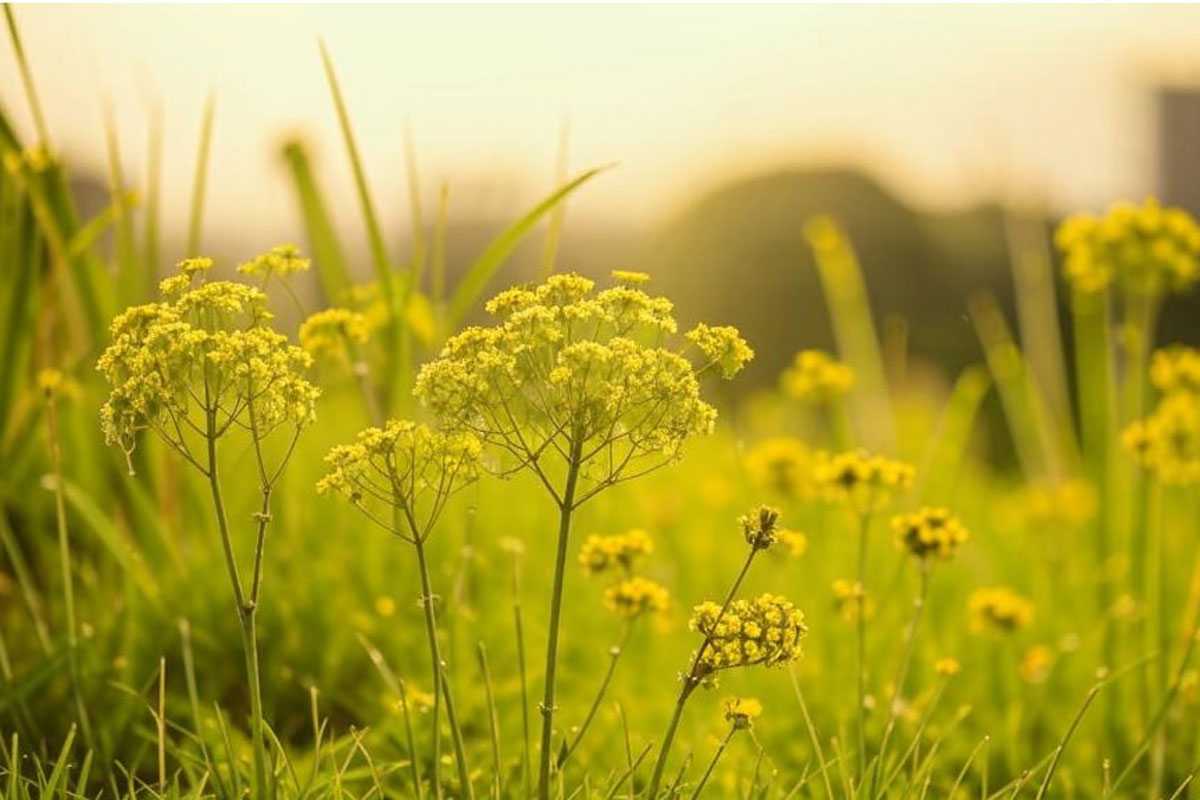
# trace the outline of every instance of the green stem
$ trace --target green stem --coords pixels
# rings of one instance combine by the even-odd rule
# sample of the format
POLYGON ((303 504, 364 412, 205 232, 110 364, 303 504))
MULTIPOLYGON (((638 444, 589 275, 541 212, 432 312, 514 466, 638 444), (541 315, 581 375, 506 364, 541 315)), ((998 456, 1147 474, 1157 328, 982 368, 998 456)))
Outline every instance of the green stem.
POLYGON ((540 708, 542 716, 541 749, 539 756, 539 773, 538 794, 539 800, 549 800, 551 787, 550 782, 552 761, 551 744, 556 697, 556 675, 559 631, 564 581, 572 514, 580 465, 582 443, 577 437, 572 446, 564 493, 560 505, 560 519, 550 612, 543 699, 540 708))
POLYGON ((690 800, 697 800, 710 777, 728 744, 737 730, 737 726, 731 725, 730 729, 720 743, 718 747, 701 778, 690 796, 690 800))
POLYGON ((413 540, 417 555, 422 591, 421 602, 423 609, 432 662, 434 701, 433 732, 434 764, 433 769, 434 797, 441 798, 441 787, 439 774, 440 754, 440 702, 443 697, 446 705, 446 716, 452 732, 452 738, 462 791, 469 797, 473 797, 473 790, 471 785, 452 695, 443 675, 443 665, 437 631, 434 595, 432 591, 423 538, 416 536, 413 540))
POLYGON ((920 587, 918 596, 915 602, 913 616, 906 635, 904 651, 890 700, 888 721, 883 734, 873 773, 870 796, 875 796, 880 773, 884 766, 888 745, 894 730, 897 717, 897 703, 907 678, 915 648, 916 634, 922 618, 927 599, 930 573, 930 564, 923 558, 919 563, 920 571, 920 587))
POLYGON ((870 520, 870 513, 862 513, 860 519, 857 577, 859 595, 858 599, 859 605, 856 620, 857 707, 858 727, 858 775, 860 784, 863 779, 865 772, 866 742, 866 667, 865 663, 866 637, 866 574, 870 520))
POLYGON ((619 644, 613 646, 610 650, 610 659, 606 673, 590 708, 571 743, 563 754, 559 757, 556 769, 561 770, 579 745, 591 724, 605 696, 614 674, 618 662, 632 630, 632 621, 628 621, 626 625, 619 644))
POLYGON ((207 464, 206 474, 208 478, 227 569, 231 583, 240 624, 248 678, 250 685, 251 717, 251 735, 254 763, 256 798, 266 798, 266 760, 255 624, 256 607, 246 601, 239 574, 220 484, 217 452, 216 423, 216 411, 209 411, 206 416, 207 464))
MULTIPOLYGON (((707 673, 702 668, 703 657, 711 642, 711 636, 706 636, 693 657, 689 668, 683 679, 683 684, 671 719, 659 750, 647 795, 648 800, 655 800, 658 792, 674 738, 682 715, 683 709, 689 697, 700 684, 707 673)), ((751 548, 748 556, 725 598, 713 624, 713 628, 719 625, 742 584, 758 552, 758 548, 751 548)))

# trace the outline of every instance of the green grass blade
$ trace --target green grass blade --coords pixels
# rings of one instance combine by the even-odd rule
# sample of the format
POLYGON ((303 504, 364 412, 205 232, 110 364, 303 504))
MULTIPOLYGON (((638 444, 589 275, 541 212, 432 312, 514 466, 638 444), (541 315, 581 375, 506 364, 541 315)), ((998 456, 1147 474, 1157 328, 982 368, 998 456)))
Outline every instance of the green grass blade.
POLYGON ((147 288, 147 297, 153 292, 155 279, 159 276, 161 252, 161 238, 160 227, 163 141, 163 108, 161 102, 155 101, 151 108, 149 116, 145 211, 141 259, 147 288))
POLYGON ((283 156, 293 183, 308 241, 308 249, 312 257, 326 305, 344 304, 351 282, 343 248, 330 217, 324 195, 314 176, 308 151, 304 143, 298 140, 286 142, 283 148, 283 156))
POLYGON ((33 79, 31 69, 19 33, 11 4, 5 2, 4 10, 11 43, 34 121, 39 141, 44 147, 49 148, 50 144, 48 129, 33 79))
POLYGON ((203 216, 211 148, 212 131, 215 112, 215 95, 210 93, 204 107, 194 178, 186 250, 186 255, 191 258, 200 255, 203 242, 202 238, 203 216))
MULTIPOLYGON (((541 269, 543 280, 554 272, 561 238, 562 229, 565 221, 566 203, 564 202, 555 207, 550 216, 543 245, 541 269)), ((569 118, 564 117, 560 125, 558 149, 555 176, 555 185, 562 185, 568 179, 569 159, 570 127, 569 118)))
POLYGON ((491 279, 503 265, 526 234, 549 212, 555 208, 567 197, 592 178, 610 167, 606 165, 588 170, 554 191, 496 237, 471 265, 455 289, 449 304, 447 322, 450 330, 456 329, 479 299, 491 279))
POLYGON ((121 162, 118 133, 110 102, 106 103, 104 113, 105 135, 108 158, 108 172, 110 200, 114 219, 115 273, 118 278, 121 305, 133 304, 144 295, 145 287, 140 285, 132 213, 132 204, 126 204, 125 176, 121 162))

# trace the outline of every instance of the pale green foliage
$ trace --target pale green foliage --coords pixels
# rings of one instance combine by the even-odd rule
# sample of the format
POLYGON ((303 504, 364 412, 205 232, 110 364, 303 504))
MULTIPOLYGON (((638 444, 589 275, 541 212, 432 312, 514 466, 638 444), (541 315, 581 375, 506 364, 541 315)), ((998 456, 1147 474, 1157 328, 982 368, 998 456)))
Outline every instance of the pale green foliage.
POLYGON ((290 427, 294 439, 312 420, 319 390, 304 377, 312 358, 270 327, 271 315, 266 309, 266 296, 258 289, 234 282, 204 280, 211 263, 206 259, 191 259, 180 264, 180 274, 162 281, 162 302, 132 307, 114 319, 110 327, 112 341, 96 365, 111 386, 110 396, 100 411, 106 440, 131 455, 141 431, 152 430, 204 472, 205 468, 192 453, 191 444, 196 437, 219 438, 231 430, 245 430, 258 442, 280 427, 290 427))
POLYGON ((333 448, 325 458, 331 470, 318 484, 319 493, 336 492, 344 496, 372 520, 389 531, 405 538, 424 538, 432 530, 450 495, 477 479, 482 446, 472 434, 439 432, 407 420, 390 420, 382 427, 371 427, 359 433, 354 443, 333 448), (390 522, 392 510, 398 510, 404 517, 405 529, 390 522))
POLYGON ((641 475, 678 458, 686 439, 712 431, 717 411, 701 398, 698 375, 716 364, 730 378, 752 354, 733 329, 702 328, 700 335, 688 335, 701 346, 698 366, 668 346, 677 328, 670 301, 622 284, 596 293, 593 282, 577 275, 554 275, 541 285, 504 291, 487 304, 487 311, 500 320, 494 326, 470 328, 448 341, 439 359, 421 369, 415 390, 420 400, 450 425, 470 432, 516 464, 500 464, 499 472, 531 467, 562 503, 550 480, 549 464, 579 465, 584 486, 580 503, 606 486, 641 475))

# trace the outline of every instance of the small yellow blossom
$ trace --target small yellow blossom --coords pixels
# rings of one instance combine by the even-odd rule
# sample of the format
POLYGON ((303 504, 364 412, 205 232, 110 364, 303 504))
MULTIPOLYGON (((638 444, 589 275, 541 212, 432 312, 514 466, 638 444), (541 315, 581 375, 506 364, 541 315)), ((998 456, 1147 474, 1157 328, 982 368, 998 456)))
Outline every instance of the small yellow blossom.
POLYGON ((300 325, 299 336, 301 347, 313 355, 346 356, 349 348, 365 343, 369 335, 369 327, 365 316, 361 313, 341 308, 330 308, 312 314, 300 325))
POLYGON ((393 616, 396 610, 396 604, 393 598, 386 595, 376 597, 375 606, 376 613, 385 618, 393 616))
POLYGON ((243 274, 252 275, 266 278, 271 276, 282 277, 295 273, 308 270, 311 263, 309 259, 302 257, 299 249, 295 245, 285 244, 274 247, 270 250, 240 265, 237 270, 243 274))
POLYGON ((1019 674, 1027 683, 1036 684, 1045 682, 1049 675, 1053 662, 1053 651, 1045 645, 1038 644, 1032 646, 1024 653, 1019 666, 1019 674))
POLYGON ((867 594, 861 582, 838 578, 832 582, 832 591, 835 611, 847 622, 855 622, 861 614, 865 619, 873 618, 875 609, 873 601, 867 594))
POLYGON ((1033 604, 1027 599, 1006 587, 990 587, 976 590, 969 599, 969 608, 972 618, 972 629, 978 631, 990 630, 1003 633, 1010 633, 1026 626, 1032 621, 1034 610, 1033 604))
POLYGON ((605 593, 604 600, 606 607, 623 617, 632 618, 648 613, 662 613, 669 607, 669 593, 664 587, 656 582, 639 576, 626 579, 608 588, 605 593))
POLYGON ((957 659, 950 657, 942 657, 937 660, 934 665, 935 672, 939 675, 945 677, 952 677, 958 674, 961 670, 961 666, 957 659))
POLYGON ((755 698, 743 697, 729 697, 723 701, 723 718, 736 729, 742 730, 751 728, 754 720, 761 716, 763 709, 762 703, 755 698))
POLYGON ((792 437, 773 437, 756 444, 745 456, 745 466, 750 477, 756 485, 786 498, 805 497, 811 494, 813 489, 813 457, 808 447, 799 439, 792 437))
POLYGON ((821 454, 814 469, 814 479, 829 500, 844 504, 860 514, 877 510, 889 503, 894 495, 911 487, 915 476, 915 470, 906 463, 870 454, 860 450, 831 455, 821 454))
POLYGON ((710 326, 702 323, 686 335, 688 339, 698 348, 708 361, 708 366, 716 366, 726 379, 734 377, 754 356, 754 352, 742 338, 736 328, 729 326, 710 326))
POLYGON ((1138 463, 1166 484, 1181 485, 1200 483, 1200 396, 1185 392, 1166 395, 1147 418, 1132 423, 1122 434, 1122 442, 1138 463))
POLYGON ((952 558, 959 546, 968 540, 969 536, 968 532, 961 522, 946 509, 925 507, 915 512, 894 517, 892 523, 899 544, 920 560, 933 556, 946 559, 952 558))
POLYGON ((1178 392, 1187 392, 1200 395, 1200 350, 1180 345, 1173 345, 1156 351, 1151 358, 1149 373, 1151 383, 1163 394, 1172 394, 1178 392))
POLYGON ((620 284, 631 286, 640 286, 650 282, 650 275, 643 272, 623 270, 612 270, 611 277, 620 284))
POLYGON ((853 386, 854 378, 852 370, 823 351, 817 350, 803 350, 796 355, 792 366, 785 371, 781 377, 781 385, 784 392, 790 396, 800 400, 819 403, 827 403, 848 393, 853 386))
POLYGON ((587 538, 580 550, 579 563, 589 573, 598 574, 618 567, 627 574, 632 570, 634 564, 639 558, 651 554, 654 549, 653 541, 645 531, 640 529, 633 529, 625 533, 613 535, 592 535, 587 538))
POLYGON ((808 547, 808 538, 804 533, 788 529, 782 529, 777 533, 777 538, 787 555, 793 558, 800 558, 806 554, 808 547))

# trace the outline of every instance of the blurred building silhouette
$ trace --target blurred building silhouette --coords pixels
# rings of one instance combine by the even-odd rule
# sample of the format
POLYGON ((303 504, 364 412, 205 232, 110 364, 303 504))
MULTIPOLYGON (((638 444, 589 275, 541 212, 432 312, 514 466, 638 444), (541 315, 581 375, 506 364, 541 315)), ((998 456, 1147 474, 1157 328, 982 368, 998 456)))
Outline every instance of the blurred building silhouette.
POLYGON ((1182 207, 1195 214, 1200 214, 1200 86, 1163 86, 1156 91, 1158 173, 1157 178, 1159 197, 1165 203, 1182 207))

